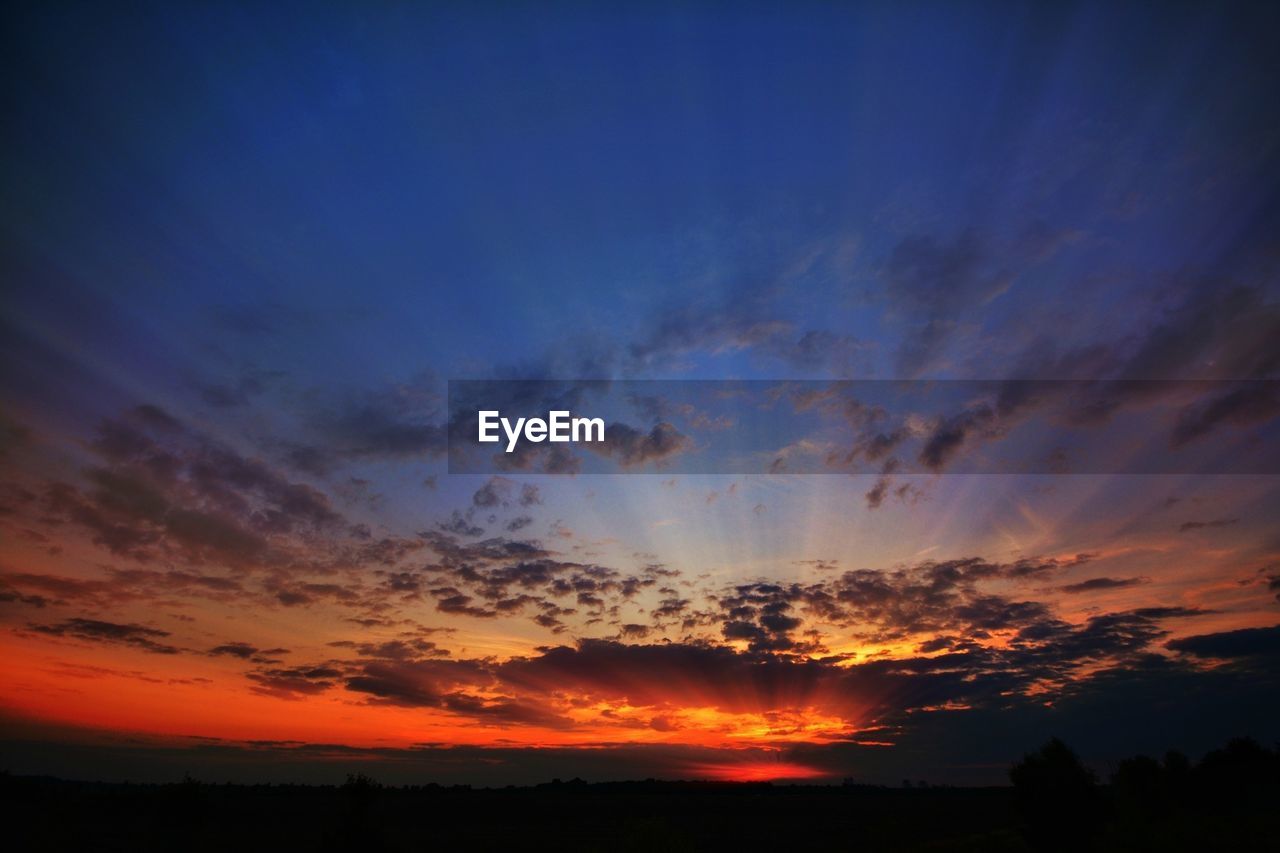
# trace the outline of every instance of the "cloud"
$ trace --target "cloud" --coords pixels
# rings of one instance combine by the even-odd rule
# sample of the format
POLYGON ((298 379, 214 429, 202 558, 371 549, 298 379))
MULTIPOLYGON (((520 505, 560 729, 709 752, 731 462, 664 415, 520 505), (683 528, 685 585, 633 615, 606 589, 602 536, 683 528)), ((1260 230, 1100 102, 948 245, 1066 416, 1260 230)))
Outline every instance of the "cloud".
POLYGON ((419 637, 408 639, 399 639, 377 642, 336 641, 328 644, 335 647, 351 648, 363 657, 401 661, 413 660, 428 657, 444 657, 450 654, 448 650, 440 648, 436 643, 419 637))
POLYGON ((826 373, 839 377, 865 375, 869 372, 870 356, 875 348, 874 343, 849 335, 822 329, 813 329, 803 333, 793 342, 787 339, 771 341, 768 351, 800 370, 826 373))
POLYGON ((102 463, 84 470, 85 486, 57 482, 47 487, 42 501, 51 516, 77 524, 91 533, 93 541, 116 555, 144 562, 164 557, 180 559, 190 564, 217 563, 226 566, 260 565, 280 559, 273 546, 294 534, 336 527, 344 521, 323 493, 305 484, 290 482, 269 466, 188 429, 164 411, 152 406, 139 406, 120 419, 103 421, 92 446, 102 463))
MULTIPOLYGON (((81 482, 48 488, 41 508, 138 564, 106 569, 95 581, 8 571, 3 580, 15 595, 95 605, 195 596, 289 607, 330 607, 374 631, 403 630, 404 634, 363 638, 338 646, 348 658, 285 666, 253 642, 202 640, 198 652, 244 668, 249 690, 290 701, 331 692, 368 702, 418 707, 487 725, 569 728, 590 717, 588 699, 652 709, 635 719, 597 725, 686 726, 680 710, 700 702, 728 713, 774 715, 772 725, 805 707, 849 730, 872 721, 939 706, 985 707, 1038 691, 1055 696, 1102 667, 1134 668, 1169 636, 1172 622, 1202 615, 1193 608, 1137 608, 1067 622, 1049 600, 1030 597, 1031 589, 1079 593, 1137 583, 1105 577, 1062 586, 1061 574, 1087 558, 989 560, 977 557, 923 561, 882 569, 828 570, 806 583, 753 580, 722 587, 710 578, 687 578, 656 564, 626 570, 596 563, 578 541, 559 543, 566 555, 535 540, 485 536, 472 513, 511 533, 529 526, 518 513, 541 505, 538 488, 503 477, 487 478, 471 495, 466 509, 411 537, 375 536, 371 525, 347 520, 323 493, 188 427, 163 410, 148 406, 102 424, 81 482), (466 657, 412 632, 412 617, 429 607, 461 619, 522 619, 558 636, 554 644, 506 661, 466 657), (834 654, 832 637, 859 650, 834 654), (920 649, 917 653, 880 654, 889 647, 920 649)), ((185 651, 167 632, 139 624, 79 618, 30 627, 33 633, 133 646, 156 654, 185 651)), ((610 451, 624 465, 668 457, 671 441, 632 428, 610 451)), ((892 447, 902 442, 876 412, 830 398, 809 401, 871 428, 892 447)), ((896 456, 882 456, 880 469, 886 478, 896 472, 896 456)), ((940 422, 916 433, 935 439, 946 424, 940 422)))
POLYGON ((544 445, 521 442, 512 453, 496 453, 492 460, 495 468, 504 471, 534 471, 548 474, 575 476, 581 469, 582 459, 564 444, 544 445))
MULTIPOLYGON (((528 696, 581 695, 585 700, 620 703, 636 707, 710 707, 730 713, 766 713, 807 708, 811 714, 840 716, 851 725, 865 725, 884 716, 894 718, 916 709, 956 704, 996 707, 1040 684, 1057 683, 1062 690, 1089 678, 1080 668, 1105 663, 1136 666, 1149 646, 1165 634, 1160 621, 1197 615, 1197 611, 1174 608, 1136 610, 1098 616, 1080 625, 1057 624, 1034 641, 1024 633, 1007 649, 959 645, 961 649, 933 657, 870 659, 855 663, 839 658, 795 657, 771 653, 770 640, 787 634, 786 609, 776 608, 771 615, 780 617, 770 632, 768 620, 726 622, 726 636, 754 644, 746 652, 707 643, 628 644, 609 640, 581 640, 574 646, 549 647, 539 654, 494 665, 492 672, 503 689, 528 696)), ((1046 621, 1043 611, 1019 614, 1029 627, 1046 621)), ((1007 622, 1006 613, 992 617, 1007 622)))
POLYGON ((326 401, 315 401, 301 414, 303 425, 296 438, 278 443, 283 459, 296 470, 317 476, 325 476, 339 466, 353 461, 376 460, 432 459, 442 457, 448 448, 448 427, 444 420, 442 383, 428 375, 420 375, 407 382, 376 390, 366 390, 326 401))
POLYGON ((866 504, 869 509, 876 509, 881 506, 887 494, 892 482, 892 476, 900 466, 896 457, 890 457, 882 466, 880 475, 871 489, 865 494, 866 504))
POLYGON ((999 436, 1001 431, 997 424, 995 411, 989 406, 981 404, 947 417, 939 419, 928 436, 919 454, 919 461, 927 468, 936 472, 942 469, 956 457, 966 442, 975 434, 988 438, 999 436))
MULTIPOLYGON (((338 756, 344 773, 360 755, 376 762, 387 782, 408 762, 406 781, 520 782, 522 772, 541 774, 529 782, 566 774, 575 761, 593 762, 591 778, 683 777, 694 759, 709 766, 759 752, 842 776, 892 783, 906 776, 968 784, 1000 783, 1007 762, 1054 731, 1069 739, 1092 761, 1143 750, 1203 749, 1239 730, 1269 737, 1278 732, 1268 712, 1280 694, 1272 669, 1199 668, 1192 654, 1173 659, 1140 650, 1045 690, 1044 675, 1060 656, 1048 643, 1044 661, 1017 649, 969 649, 934 656, 863 661, 794 659, 692 643, 629 644, 599 640, 549 648, 504 662, 422 660, 392 648, 386 658, 325 662, 295 667, 257 667, 247 675, 253 691, 294 702, 332 690, 345 690, 353 699, 445 713, 481 726, 499 725, 511 733, 573 727, 568 707, 584 709, 598 702, 631 709, 635 723, 656 731, 677 731, 684 725, 683 708, 714 709, 784 725, 790 708, 804 709, 808 716, 836 714, 846 721, 843 728, 805 743, 733 744, 733 749, 615 743, 604 749, 447 746, 365 750, 343 745, 257 743, 258 760, 235 751, 238 768, 249 760, 254 781, 294 760, 313 769, 338 756), (892 748, 862 745, 866 739, 893 744, 892 748), (654 762, 637 771, 639 753, 654 762)), ((220 753, 219 741, 201 740, 199 749, 171 755, 180 771, 220 753)), ((1166 613, 1129 611, 1105 622, 1112 628, 1162 618, 1166 613)), ((1245 653, 1274 653, 1274 627, 1243 644, 1245 653)), ((132 752, 127 774, 137 779, 144 752, 132 752)), ((624 724, 620 717, 603 715, 589 725, 624 724)))
POLYGON ((1118 579, 1106 577, 1097 577, 1080 582, 1059 587, 1060 591, 1069 594, 1076 594, 1115 589, 1126 588, 1143 584, 1149 582, 1148 578, 1139 577, 1118 579))
POLYGON ((252 692, 292 701, 297 701, 306 697, 320 694, 334 687, 342 674, 341 670, 331 665, 255 669, 245 675, 252 683, 252 692))
POLYGON ((502 505, 509 505, 512 490, 515 485, 511 480, 503 477, 491 477, 483 486, 474 493, 472 500, 473 506, 481 508, 490 508, 502 505))
MULTIPOLYGON (((1206 378, 1236 380, 1259 379, 1274 375, 1280 367, 1280 355, 1273 344, 1280 334, 1280 304, 1259 288, 1224 283, 1220 277, 1205 277, 1190 282, 1186 297, 1158 318, 1132 353, 1123 370, 1124 378, 1206 378)), ((1245 388, 1254 387, 1257 383, 1246 383, 1245 388)))
POLYGON ((1188 521, 1181 524, 1178 529, 1180 533, 1201 529, 1214 529, 1232 526, 1238 523, 1239 519, 1234 518, 1206 521, 1188 521))
POLYGON ((803 694, 811 689, 823 666, 759 659, 722 647, 684 644, 630 645, 604 640, 582 640, 574 647, 554 647, 535 657, 514 659, 497 667, 494 673, 507 687, 544 695, 568 689, 586 697, 648 707, 662 706, 677 701, 688 707, 719 707, 729 710, 757 711, 786 704, 778 699, 784 693, 803 702, 803 694))
POLYGON ((32 441, 32 434, 29 428, 3 414, 0 414, 0 460, 6 459, 14 450, 27 446, 32 441))
POLYGON ((793 634, 803 623, 794 613, 795 605, 802 599, 795 588, 769 583, 738 585, 732 593, 720 599, 718 605, 727 616, 721 630, 726 640, 747 640, 749 650, 756 652, 772 652, 810 650, 794 639, 793 634))
POLYGON ((1182 638, 1168 642, 1165 646, 1173 651, 1201 658, 1222 658, 1275 657, 1280 656, 1280 625, 1263 628, 1249 628, 1182 638))
POLYGON ((616 460, 621 467, 626 468, 640 466, 651 462, 662 463, 692 448, 692 441, 667 422, 660 422, 646 432, 622 423, 613 423, 606 427, 604 442, 591 443, 588 448, 600 454, 616 460))
POLYGON ((794 335, 791 323, 770 316, 763 302, 757 298, 744 298, 711 309, 707 306, 691 304, 670 308, 658 313, 649 332, 629 346, 628 355, 635 369, 654 369, 694 351, 717 353, 730 352, 759 347, 779 346, 779 342, 794 335))
POLYGON ((1016 239, 996 250, 973 229, 964 230, 948 242, 929 235, 911 235, 902 239, 891 252, 883 270, 886 301, 906 330, 896 360, 901 373, 913 377, 937 365, 950 341, 961 325, 961 318, 986 305, 1009 289, 1023 272, 1047 260, 1080 235, 1071 229, 1055 229, 1043 222, 1034 222, 1016 239))
POLYGON ((258 649, 250 644, 237 642, 233 643, 226 643, 213 647, 207 653, 212 656, 229 656, 247 660, 257 654, 258 649))
POLYGON ((1177 448, 1209 434, 1223 424, 1243 426, 1270 421, 1280 414, 1280 382, 1267 380, 1234 383, 1228 390, 1219 393, 1211 399, 1187 406, 1180 412, 1171 437, 1172 446, 1177 448))
POLYGON ((367 695, 369 701, 411 707, 444 707, 450 695, 457 695, 458 688, 472 688, 490 686, 493 680, 486 664, 480 661, 409 660, 370 660, 360 665, 345 679, 346 690, 367 695))
MULTIPOLYGON (((984 584, 1039 579, 1079 563, 1053 559, 1026 559, 1003 564, 972 557, 941 561, 928 561, 888 571, 865 569, 847 571, 837 577, 810 584, 769 585, 769 594, 799 605, 810 618, 846 629, 856 629, 864 637, 881 641, 899 639, 913 634, 944 633, 973 637, 994 629, 1015 629, 1041 620, 1048 613, 1046 604, 1021 601, 982 589, 984 584)), ((734 600, 725 598, 730 618, 742 618, 742 614, 733 612, 734 600)))
POLYGON ((256 369, 247 369, 230 382, 202 382, 196 383, 202 400, 208 405, 224 409, 245 406, 268 391, 270 387, 284 376, 282 372, 256 369))
POLYGON ((447 533, 473 538, 485 534, 485 529, 472 523, 468 515, 455 509, 449 519, 438 523, 439 529, 447 533))
POLYGON ((21 604, 38 608, 43 608, 52 602, 44 596, 22 593, 5 584, 0 584, 0 603, 12 603, 21 604))
POLYGON ((169 632, 131 623, 123 624, 85 618, 72 618, 57 624, 29 625, 30 630, 52 636, 73 638, 87 641, 129 645, 150 653, 170 655, 180 653, 180 648, 158 641, 170 636, 169 632))

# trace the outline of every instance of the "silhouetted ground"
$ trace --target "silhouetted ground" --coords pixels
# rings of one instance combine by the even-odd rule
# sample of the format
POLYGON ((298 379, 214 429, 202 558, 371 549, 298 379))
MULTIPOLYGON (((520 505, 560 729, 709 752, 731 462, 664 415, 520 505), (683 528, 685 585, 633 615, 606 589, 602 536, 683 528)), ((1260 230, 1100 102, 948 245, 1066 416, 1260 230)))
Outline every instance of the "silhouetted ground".
POLYGON ((398 851, 515 850, 554 845, 557 849, 591 851, 747 849, 801 850, 898 849, 1021 850, 1008 789, 912 790, 686 783, 566 784, 517 789, 385 788, 361 792, 342 787, 183 785, 154 786, 89 784, 25 778, 10 780, 5 797, 21 817, 22 850, 393 850, 398 851))
POLYGON ((1193 766, 1176 752, 1159 761, 1139 756, 1118 764, 1110 786, 1100 787, 1066 745, 1054 740, 1012 768, 1013 788, 904 788, 672 782, 586 784, 578 781, 508 789, 421 787, 387 788, 360 776, 341 786, 257 786, 204 784, 193 781, 168 785, 86 783, 27 777, 0 776, 0 795, 9 815, 8 850, 185 851, 319 850, 416 851, 554 849, 567 851, 838 850, 1280 850, 1280 756, 1249 741, 1236 741, 1193 766))

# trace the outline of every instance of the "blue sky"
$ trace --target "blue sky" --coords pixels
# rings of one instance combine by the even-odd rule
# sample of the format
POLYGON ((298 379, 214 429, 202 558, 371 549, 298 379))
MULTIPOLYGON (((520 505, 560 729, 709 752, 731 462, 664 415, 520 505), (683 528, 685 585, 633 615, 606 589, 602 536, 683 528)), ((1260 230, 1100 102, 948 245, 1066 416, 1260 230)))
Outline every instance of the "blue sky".
MULTIPOLYGON (((1034 230, 1079 236, 1053 263, 1037 265, 998 300, 943 305, 984 329, 1033 337, 1027 322, 1072 305, 1078 313, 1059 346, 1140 330, 1160 292, 1150 279, 1238 260, 1240 240, 1261 227, 1267 209, 1268 117, 1256 108, 1269 82, 1250 62, 1248 25, 1202 9, 1164 16, 1083 7, 1040 12, 993 4, 985 14, 935 3, 811 8, 796 13, 688 7, 612 14, 511 9, 506 14, 298 9, 227 16, 210 7, 124 16, 33 14, 17 53, 27 83, 10 95, 22 116, 10 143, 7 230, 22 260, 74 281, 96 344, 98 307, 123 314, 117 323, 183 352, 191 370, 235 369, 209 352, 188 355, 193 333, 208 350, 220 343, 211 311, 288 327, 281 340, 222 346, 229 361, 272 360, 333 384, 405 379, 427 365, 442 376, 471 375, 511 364, 553 370, 552 352, 583 336, 614 346, 641 335, 664 310, 769 311, 769 316, 852 335, 875 344, 874 375, 901 376, 902 323, 922 306, 893 303, 882 283, 885 261, 905 238, 924 237, 947 247, 967 233, 998 263, 1034 230), (336 345, 313 347, 317 332, 336 345)), ((692 355, 703 375, 789 375, 785 365, 692 355)), ((976 364, 927 364, 929 374, 1005 376, 1003 356, 957 350, 976 364)), ((48 291, 23 305, 36 314, 66 310, 48 291)))

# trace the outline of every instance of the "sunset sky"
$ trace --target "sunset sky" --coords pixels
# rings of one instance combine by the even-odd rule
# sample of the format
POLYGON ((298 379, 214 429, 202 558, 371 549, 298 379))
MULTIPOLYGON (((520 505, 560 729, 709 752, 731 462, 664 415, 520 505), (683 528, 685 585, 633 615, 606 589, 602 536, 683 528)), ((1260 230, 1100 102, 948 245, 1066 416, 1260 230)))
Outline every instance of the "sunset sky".
POLYGON ((1280 740, 1280 60, 1277 9, 1266 4, 734 4, 332 4, 26 4, 3 12, 3 153, 0 157, 0 770, 89 778, 335 781, 355 766, 384 781, 517 785, 560 777, 1002 782, 1009 762, 1056 734, 1093 762, 1176 747, 1195 754, 1238 734, 1280 740), (548 380, 524 403, 563 398, 611 423, 604 447, 451 459, 469 422, 448 397, 457 380, 478 380, 513 407, 525 380, 548 380))

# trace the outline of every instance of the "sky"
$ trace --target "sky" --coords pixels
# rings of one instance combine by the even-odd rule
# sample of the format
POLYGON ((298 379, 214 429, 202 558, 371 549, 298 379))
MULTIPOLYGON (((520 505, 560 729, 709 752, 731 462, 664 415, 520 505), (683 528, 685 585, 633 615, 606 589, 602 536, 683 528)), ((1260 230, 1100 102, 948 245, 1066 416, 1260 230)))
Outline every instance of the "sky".
POLYGON ((1135 752, 1203 751, 1237 735, 1280 740, 1280 276, 1280 62, 1267 3, 804 3, 730 4, 12 4, 3 11, 0 260, 0 762, 11 771, 77 778, 333 782, 355 767, 383 781, 507 785, 573 776, 1000 784, 1011 761, 1057 735, 1098 766, 1135 752), (544 412, 554 400, 610 423, 602 446, 477 455, 467 441, 477 401, 544 412))

